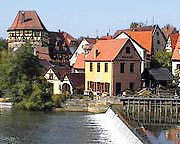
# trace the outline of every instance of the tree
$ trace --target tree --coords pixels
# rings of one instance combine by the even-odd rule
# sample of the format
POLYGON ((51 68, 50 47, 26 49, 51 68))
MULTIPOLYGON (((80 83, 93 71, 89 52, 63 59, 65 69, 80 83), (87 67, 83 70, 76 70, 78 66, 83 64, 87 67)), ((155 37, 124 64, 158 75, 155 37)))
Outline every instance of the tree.
POLYGON ((0 51, 3 50, 8 49, 8 45, 7 40, 6 40, 2 38, 0 38, 0 51))
POLYGON ((139 22, 133 22, 130 24, 130 28, 133 29, 139 27, 143 27, 144 25, 145 24, 141 22, 137 23, 139 22))
POLYGON ((155 53, 152 58, 152 64, 151 62, 152 67, 161 67, 170 68, 171 66, 171 61, 172 53, 170 52, 162 51, 158 51, 160 52, 155 52, 155 53))
POLYGON ((3 97, 6 97, 11 98, 16 108, 31 110, 42 110, 48 107, 48 106, 52 106, 51 99, 51 98, 48 92, 48 85, 46 81, 41 77, 42 72, 42 68, 37 57, 33 55, 33 49, 31 45, 29 44, 25 44, 25 45, 18 49, 14 54, 7 57, 0 62, 0 92, 3 97))

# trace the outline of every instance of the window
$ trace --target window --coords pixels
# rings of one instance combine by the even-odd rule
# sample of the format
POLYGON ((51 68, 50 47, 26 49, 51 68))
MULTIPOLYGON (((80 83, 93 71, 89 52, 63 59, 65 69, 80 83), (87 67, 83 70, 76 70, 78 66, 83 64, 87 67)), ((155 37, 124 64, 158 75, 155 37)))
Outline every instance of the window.
POLYGON ((90 63, 90 72, 94 71, 93 70, 93 63, 90 63))
POLYGON ((105 63, 105 72, 108 72, 108 63, 105 63))
POLYGON ((159 36, 159 32, 157 32, 157 36, 159 36))
POLYGON ((160 44, 160 40, 157 40, 157 44, 160 44))
POLYGON ((100 63, 97 63, 97 72, 100 72, 100 63))
POLYGON ((49 80, 53 80, 53 73, 49 73, 49 80))
POLYGON ((134 83, 132 82, 129 83, 129 88, 130 90, 134 90, 134 83))
POLYGON ((177 64, 177 69, 179 69, 180 71, 180 64, 177 64))
POLYGON ((99 54, 98 48, 95 52, 95 53, 96 58, 99 54))
POLYGON ((120 73, 124 73, 124 67, 125 63, 120 63, 120 73))
POLYGON ((110 84, 109 83, 105 83, 105 92, 109 93, 109 88, 110 84))
POLYGON ((130 54, 130 47, 126 47, 126 53, 129 54, 130 54))
POLYGON ((134 63, 130 63, 130 72, 133 73, 134 71, 134 63))

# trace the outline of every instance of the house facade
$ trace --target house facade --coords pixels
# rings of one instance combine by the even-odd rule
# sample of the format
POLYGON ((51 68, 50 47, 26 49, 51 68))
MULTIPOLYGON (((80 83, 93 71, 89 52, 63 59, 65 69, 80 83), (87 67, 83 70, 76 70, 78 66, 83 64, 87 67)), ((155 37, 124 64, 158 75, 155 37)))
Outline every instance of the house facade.
POLYGON ((180 36, 179 36, 177 41, 176 46, 173 52, 172 59, 171 57, 172 63, 172 74, 175 75, 180 72, 180 43, 179 39, 180 41, 180 36))
POLYGON ((90 48, 96 41, 96 39, 94 38, 84 38, 81 42, 78 47, 74 52, 70 60, 70 66, 73 66, 74 65, 79 54, 86 54, 92 49, 90 48))
POLYGON ((121 39, 126 39, 124 38, 130 39, 130 40, 136 49, 138 53, 141 57, 142 60, 141 65, 141 74, 144 70, 144 69, 148 67, 149 60, 148 60, 147 56, 146 49, 144 48, 133 39, 126 33, 124 32, 122 32, 115 38, 116 40, 121 39))
POLYGON ((47 49, 49 41, 48 31, 47 30, 43 24, 39 17, 35 11, 19 11, 13 23, 9 29, 8 30, 8 48, 9 52, 12 52, 18 49, 22 45, 27 42, 29 42, 36 48, 43 47, 47 49))
POLYGON ((47 81, 52 84, 53 94, 62 94, 62 82, 65 76, 69 73, 70 73, 70 70, 68 68, 64 67, 51 67, 46 71, 48 72, 45 72, 44 76, 47 81))
POLYGON ((176 46, 179 35, 179 33, 175 33, 177 34, 170 34, 167 41, 165 49, 167 52, 173 52, 176 46))
POLYGON ((149 52, 147 53, 151 56, 154 53, 158 51, 163 51, 165 47, 166 43, 166 39, 163 33, 157 24, 153 26, 145 26, 131 29, 119 30, 115 32, 114 37, 114 38, 118 37, 118 36, 121 32, 125 32, 138 43, 144 48, 149 52))
POLYGON ((93 47, 93 48, 85 60, 85 93, 91 93, 95 95, 107 95, 114 96, 120 94, 122 91, 130 89, 131 90, 138 90, 141 86, 141 58, 136 49, 130 40, 126 39, 119 39, 117 40, 98 40, 96 44, 93 47))

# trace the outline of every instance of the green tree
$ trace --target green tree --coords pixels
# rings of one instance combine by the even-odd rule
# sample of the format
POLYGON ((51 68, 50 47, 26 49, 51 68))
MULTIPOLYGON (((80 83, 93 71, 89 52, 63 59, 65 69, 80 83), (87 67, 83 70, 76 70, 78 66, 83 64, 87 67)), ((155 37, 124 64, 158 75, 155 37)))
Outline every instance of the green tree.
POLYGON ((7 40, 6 40, 2 38, 0 38, 0 51, 6 49, 8 49, 8 45, 7 40))
POLYGON ((17 50, 14 54, 7 57, 0 62, 0 73, 3 72, 0 75, 0 92, 3 97, 6 97, 11 98, 14 103, 14 106, 17 108, 31 110, 42 110, 52 106, 51 99, 51 98, 48 91, 48 85, 46 81, 41 77, 42 72, 42 68, 37 57, 33 55, 33 49, 31 45, 30 44, 26 44, 17 50))
POLYGON ((140 22, 133 22, 130 24, 130 28, 133 29, 139 27, 143 27, 144 25, 144 23, 140 22))
POLYGON ((152 67, 161 67, 170 68, 171 66, 171 61, 172 53, 170 52, 162 51, 158 51, 160 52, 155 52, 155 53, 152 58, 152 67))

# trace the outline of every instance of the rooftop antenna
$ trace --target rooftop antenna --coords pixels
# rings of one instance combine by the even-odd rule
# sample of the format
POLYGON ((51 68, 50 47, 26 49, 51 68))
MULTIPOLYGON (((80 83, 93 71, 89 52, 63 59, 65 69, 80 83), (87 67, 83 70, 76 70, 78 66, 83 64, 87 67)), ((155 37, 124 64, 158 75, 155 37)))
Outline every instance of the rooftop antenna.
POLYGON ((152 25, 154 25, 154 17, 153 15, 152 25))
POLYGON ((146 23, 145 23, 147 27, 148 23, 148 20, 146 18, 146 23))
POLYGON ((98 29, 96 29, 96 37, 98 38, 99 37, 98 34, 98 29))

